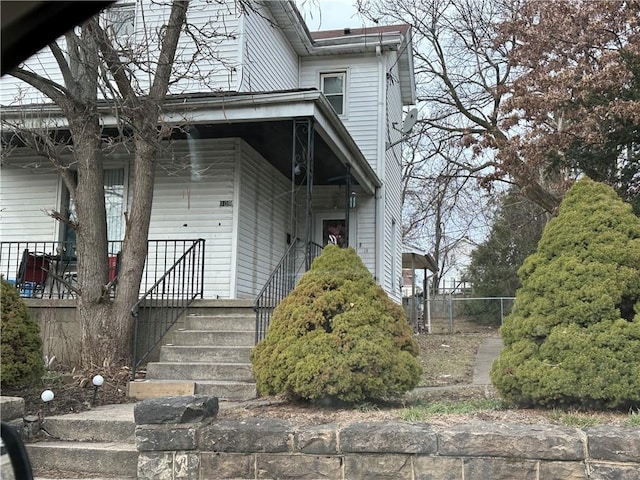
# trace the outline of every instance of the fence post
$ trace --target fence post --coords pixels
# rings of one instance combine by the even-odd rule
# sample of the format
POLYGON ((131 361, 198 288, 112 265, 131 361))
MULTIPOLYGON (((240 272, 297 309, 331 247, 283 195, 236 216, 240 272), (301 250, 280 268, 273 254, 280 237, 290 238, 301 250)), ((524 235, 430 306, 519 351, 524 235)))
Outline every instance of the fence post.
POLYGON ((425 295, 426 303, 425 307, 422 311, 426 312, 427 323, 427 331, 429 334, 432 333, 431 324, 431 303, 430 290, 427 279, 425 276, 425 285, 426 297, 425 295))
POLYGON ((453 334, 453 306, 452 293, 450 293, 449 296, 449 334, 453 334))

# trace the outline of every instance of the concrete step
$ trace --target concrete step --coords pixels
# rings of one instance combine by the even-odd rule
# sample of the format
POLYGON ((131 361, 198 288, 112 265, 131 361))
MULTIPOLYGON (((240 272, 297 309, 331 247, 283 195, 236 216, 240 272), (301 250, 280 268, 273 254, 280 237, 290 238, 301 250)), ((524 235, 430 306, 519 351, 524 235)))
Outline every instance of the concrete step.
POLYGON ((188 346, 253 346, 255 342, 255 333, 253 330, 249 331, 237 331, 215 332, 204 330, 190 330, 180 329, 174 332, 173 345, 188 346))
POLYGON ((91 442, 95 441, 104 442, 113 442, 134 443, 135 427, 133 412, 133 408, 124 409, 119 405, 104 405, 91 410, 92 411, 46 417, 41 426, 49 435, 57 440, 91 442))
POLYGON ((204 394, 217 397, 220 401, 243 401, 253 399, 257 397, 257 391, 256 384, 252 382, 212 381, 186 381, 174 380, 146 379, 128 383, 128 395, 139 400, 150 398, 157 398, 170 396, 183 395, 204 394))
POLYGON ((19 397, 0 396, 0 411, 2 414, 2 421, 9 422, 13 420, 21 420, 24 415, 25 406, 25 402, 23 398, 19 397))
POLYGON ((185 317, 185 329, 190 330, 232 331, 251 331, 255 329, 255 314, 250 315, 233 313, 218 315, 190 314, 185 317))
POLYGON ((249 314, 254 312, 254 301, 249 299, 237 300, 223 300, 201 299, 195 299, 190 305, 188 311, 190 313, 230 313, 241 312, 249 314))
POLYGON ((251 347, 223 346, 188 346, 164 345, 161 349, 159 361, 164 362, 207 362, 214 363, 218 362, 225 363, 250 363, 250 357, 251 347))
POLYGON ((206 395, 215 396, 224 401, 243 401, 257 398, 257 388, 255 383, 251 382, 212 381, 197 381, 195 385, 195 393, 206 395))
POLYGON ((100 475, 104 477, 127 478, 136 478, 137 472, 138 451, 133 443, 44 441, 27 445, 27 451, 31 461, 35 476, 46 476, 51 470, 72 471, 82 475, 91 476, 100 475))
POLYGON ((252 365, 248 363, 226 363, 182 362, 178 363, 166 362, 154 362, 147 365, 146 379, 183 380, 219 380, 249 382, 253 382, 252 369, 252 365))

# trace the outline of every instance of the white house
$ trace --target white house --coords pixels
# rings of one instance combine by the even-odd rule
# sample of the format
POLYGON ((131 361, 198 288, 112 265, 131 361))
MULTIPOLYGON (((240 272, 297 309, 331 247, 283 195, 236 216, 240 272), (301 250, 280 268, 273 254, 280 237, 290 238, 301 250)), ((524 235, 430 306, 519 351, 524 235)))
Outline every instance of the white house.
MULTIPOLYGON (((404 25, 310 33, 293 1, 255 2, 254 9, 239 10, 232 1, 222 4, 191 0, 188 21, 195 26, 214 26, 225 34, 215 42, 216 62, 198 65, 199 77, 185 77, 176 82, 163 109, 166 123, 181 126, 158 159, 149 241, 204 239, 204 298, 254 299, 292 244, 304 258, 310 244, 324 245, 331 240, 354 247, 379 284, 399 303, 402 260, 401 223, 401 163, 400 140, 405 107, 415 102, 415 93, 410 26, 404 25)), ((46 212, 68 210, 69 198, 56 170, 25 148, 4 148, 0 181, 0 275, 16 279, 23 244, 36 242, 48 249, 67 239, 64 225, 46 212)), ((132 174, 130 153, 117 148, 104 153, 110 241, 121 241, 129 197, 128 182, 132 174)), ((145 41, 145 30, 161 24, 167 8, 145 0, 119 3, 103 15, 119 29, 118 36, 138 45, 145 41)), ((0 79, 0 101, 4 118, 16 118, 27 111, 60 126, 57 110, 29 86, 8 75, 0 79)), ((26 62, 27 67, 58 82, 62 78, 48 48, 26 62)), ((184 60, 190 56, 190 37, 182 37, 180 54, 184 60)), ((105 132, 113 120, 104 116, 105 132)), ((158 269, 158 263, 148 262, 147 269, 158 269)), ((140 74, 142 90, 145 76, 140 74)), ((3 130, 5 140, 11 133, 3 130)))

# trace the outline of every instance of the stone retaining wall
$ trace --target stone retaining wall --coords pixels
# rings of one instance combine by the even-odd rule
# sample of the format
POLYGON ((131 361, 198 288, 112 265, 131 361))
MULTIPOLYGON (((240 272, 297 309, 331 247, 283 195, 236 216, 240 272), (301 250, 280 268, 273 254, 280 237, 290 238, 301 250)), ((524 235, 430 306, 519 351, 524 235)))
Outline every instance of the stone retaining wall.
POLYGON ((298 426, 288 421, 276 419, 215 420, 218 399, 195 396, 145 400, 136 404, 136 444, 139 451, 138 479, 368 479, 407 479, 554 480, 601 479, 640 480, 640 429, 604 426, 582 429, 543 425, 524 425, 481 422, 445 427, 434 427, 424 423, 392 422, 358 423, 342 427, 334 425, 298 426))

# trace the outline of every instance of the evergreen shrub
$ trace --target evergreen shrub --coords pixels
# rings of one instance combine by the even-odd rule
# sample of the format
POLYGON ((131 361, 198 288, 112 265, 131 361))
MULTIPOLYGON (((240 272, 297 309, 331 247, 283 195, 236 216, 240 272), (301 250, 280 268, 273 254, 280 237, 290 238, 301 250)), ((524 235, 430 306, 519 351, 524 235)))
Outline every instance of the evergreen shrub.
POLYGON ((376 285, 370 273, 353 248, 342 249, 330 244, 323 251, 289 296, 276 307, 264 340, 255 346, 251 354, 253 369, 259 391, 264 395, 284 394, 291 399, 315 400, 320 399, 335 400, 353 404, 369 400, 377 400, 395 397, 417 386, 421 376, 421 367, 417 359, 418 348, 402 307, 391 300, 380 286, 376 285))
POLYGON ((31 317, 27 308, 17 289, 3 278, 0 278, 0 302, 1 306, 0 327, 1 360, 0 367, 0 381, 3 388, 23 387, 40 380, 44 373, 42 340, 40 336, 40 329, 38 323, 31 317))
POLYGON ((537 251, 528 257, 518 272, 522 286, 517 292, 514 307, 500 329, 505 347, 491 368, 491 379, 504 398, 520 404, 552 407, 625 408, 640 404, 640 219, 634 215, 631 205, 622 201, 612 188, 585 178, 575 183, 562 202, 557 216, 548 223, 538 244, 537 251))

